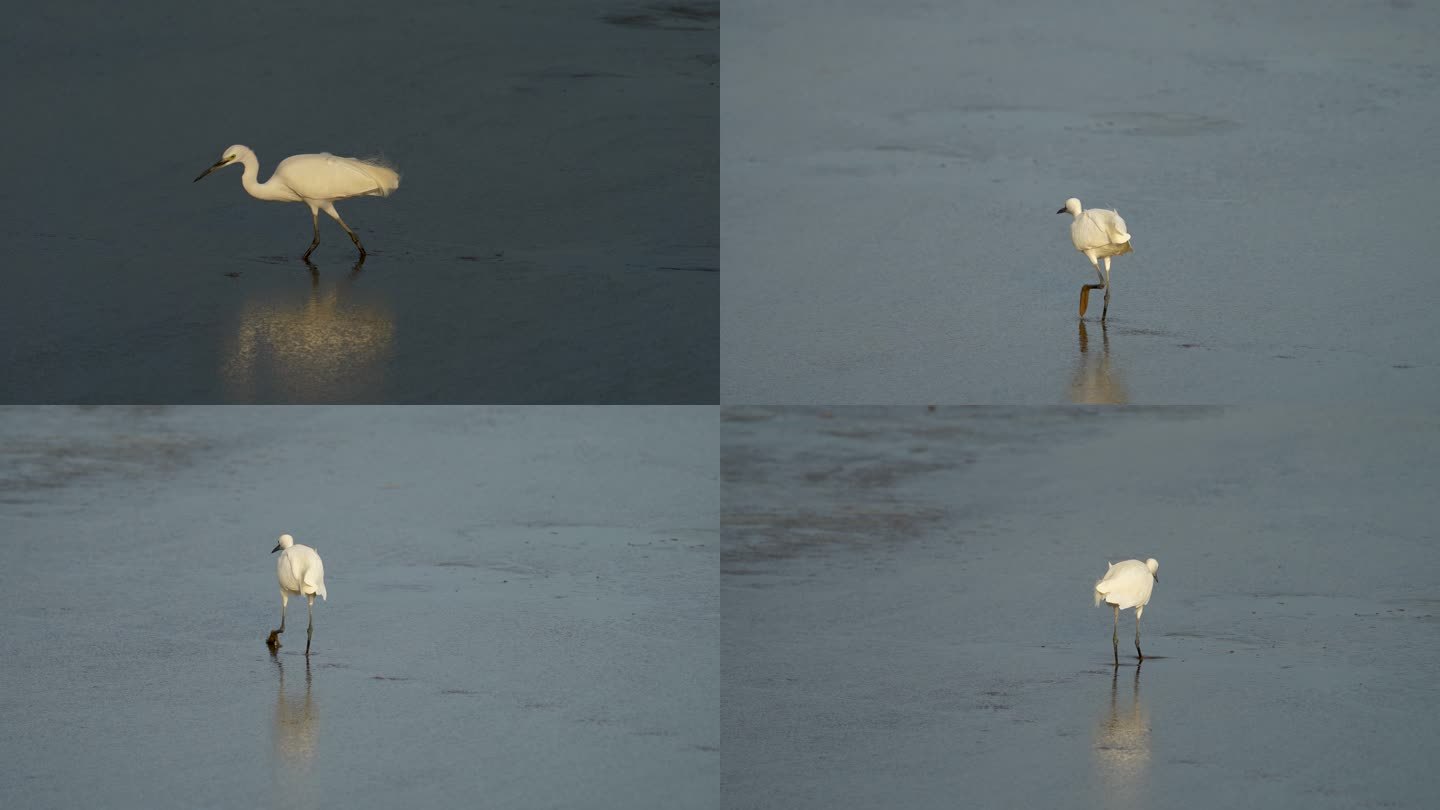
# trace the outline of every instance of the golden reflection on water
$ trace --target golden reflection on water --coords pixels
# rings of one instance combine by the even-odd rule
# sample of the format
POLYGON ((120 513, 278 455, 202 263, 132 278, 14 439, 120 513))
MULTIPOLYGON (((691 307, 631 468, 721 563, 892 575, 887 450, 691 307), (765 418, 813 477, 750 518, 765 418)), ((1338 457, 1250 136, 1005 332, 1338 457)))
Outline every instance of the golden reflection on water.
POLYGON ((1144 794, 1145 780, 1151 756, 1150 729, 1147 715, 1139 695, 1141 666, 1136 666, 1128 709, 1121 706, 1118 682, 1120 667, 1116 668, 1112 680, 1109 711, 1102 718, 1096 730, 1095 743, 1096 763, 1107 807, 1139 806, 1144 794))
POLYGON ((220 371, 229 401, 285 399, 300 401, 375 400, 381 393, 395 335, 394 316, 374 303, 356 304, 346 301, 356 273, 344 280, 323 285, 318 274, 313 272, 308 294, 301 298, 252 299, 243 305, 235 335, 227 341, 220 371))
POLYGON ((312 697, 312 680, 309 659, 305 658, 304 696, 286 694, 284 662, 273 650, 271 656, 279 673, 279 684, 275 706, 273 732, 275 782, 279 796, 283 797, 285 806, 318 806, 307 802, 306 798, 314 781, 312 772, 319 735, 318 709, 312 697))
POLYGON ((1076 404, 1124 404, 1128 402, 1128 392, 1124 383, 1122 374, 1111 366, 1109 337, 1106 328, 1102 323, 1100 346, 1095 346, 1090 342, 1085 322, 1080 320, 1078 330, 1078 357, 1069 387, 1070 400, 1076 404))

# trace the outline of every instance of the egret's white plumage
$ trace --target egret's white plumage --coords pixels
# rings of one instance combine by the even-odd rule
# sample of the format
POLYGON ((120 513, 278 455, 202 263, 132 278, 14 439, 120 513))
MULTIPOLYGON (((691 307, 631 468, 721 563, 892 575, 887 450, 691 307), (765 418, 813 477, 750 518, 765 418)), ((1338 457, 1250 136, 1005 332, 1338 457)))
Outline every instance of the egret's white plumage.
POLYGON ((281 552, 277 562, 277 575, 282 597, 282 622, 279 629, 271 632, 267 642, 273 647, 279 647, 278 635, 284 632, 286 609, 290 595, 306 598, 310 621, 307 630, 307 640, 306 655, 310 650, 310 641, 313 634, 313 602, 316 595, 328 601, 324 578, 323 561, 313 548, 295 543, 291 535, 282 533, 272 553, 281 552))
POLYGON ((1115 660, 1118 665, 1118 614, 1121 609, 1136 608, 1136 646, 1139 657, 1143 660, 1139 642, 1139 624, 1145 606, 1150 599, 1154 585, 1158 579, 1158 561, 1152 558, 1143 562, 1135 559, 1110 564, 1105 575, 1094 584, 1094 602, 1097 607, 1103 602, 1113 605, 1115 609, 1115 630, 1112 639, 1115 649, 1115 660))
POLYGON ((1124 221, 1116 211, 1107 209, 1084 209, 1077 198, 1069 198, 1057 213, 1071 213, 1073 217, 1070 230, 1074 247, 1088 258, 1100 279, 1100 284, 1082 286, 1079 314, 1083 317, 1088 306, 1088 297, 1090 289, 1101 288, 1105 289, 1105 307, 1102 313, 1102 321, 1107 317, 1110 292, 1110 258, 1132 252, 1131 236, 1124 221), (1099 264, 1102 258, 1104 263, 1103 272, 1099 264))
POLYGON ((243 164, 242 185, 249 194, 257 199, 274 201, 303 202, 311 209, 314 240, 304 255, 306 260, 319 243, 318 212, 323 210, 344 228, 360 252, 362 261, 366 253, 358 237, 344 222, 334 207, 334 201, 363 196, 387 197, 398 189, 400 176, 393 168, 378 161, 337 156, 327 153, 294 155, 280 162, 266 183, 258 183, 258 158, 247 146, 236 144, 223 151, 221 159, 196 178, 194 183, 221 167, 235 163, 243 164))

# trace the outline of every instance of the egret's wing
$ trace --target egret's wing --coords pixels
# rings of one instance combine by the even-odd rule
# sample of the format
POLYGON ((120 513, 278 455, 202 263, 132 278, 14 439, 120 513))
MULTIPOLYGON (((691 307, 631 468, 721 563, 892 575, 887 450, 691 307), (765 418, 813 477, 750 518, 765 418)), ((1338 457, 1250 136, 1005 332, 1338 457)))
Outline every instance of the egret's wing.
POLYGON ((314 555, 306 569, 304 575, 304 583, 311 588, 319 587, 323 582, 324 573, 323 564, 318 555, 314 555))
POLYGON ((363 193, 375 196, 387 196, 399 187, 399 175, 394 169, 374 162, 353 158, 338 157, 326 154, 328 159, 338 170, 342 168, 351 172, 357 177, 364 176, 371 185, 371 190, 363 193))
POLYGON ((1076 249, 1082 251, 1099 248, 1110 244, 1108 237, 1104 231, 1087 211, 1075 218, 1071 225, 1072 241, 1076 249))
POLYGON ((1095 583, 1095 602, 1097 606, 1103 601, 1108 601, 1120 605, 1122 609, 1131 606, 1126 604, 1120 604, 1126 600, 1122 598, 1110 598, 1111 594, 1120 591, 1124 591, 1131 576, 1129 561, 1124 561, 1120 563, 1110 563, 1107 569, 1106 575, 1095 583))
POLYGON ((1130 237, 1123 220, 1119 215, 1112 211, 1101 209, 1091 209, 1083 212, 1072 222, 1072 240, 1076 248, 1081 251, 1100 248, 1109 245, 1128 242, 1130 237))
POLYGON ((313 200, 335 200, 359 196, 387 196, 399 186, 399 175, 393 169, 352 158, 340 157, 325 153, 309 155, 298 155, 286 159, 277 166, 276 172, 288 186, 303 197, 313 200))
POLYGON ((277 578, 282 589, 293 591, 297 590, 297 579, 295 575, 289 559, 283 551, 277 562, 277 578))
POLYGON ((1109 215, 1103 217, 1107 224, 1106 226, 1111 236, 1117 242, 1129 240, 1129 233, 1125 222, 1118 212, 1106 210, 1102 210, 1097 213, 1104 215, 1109 215))

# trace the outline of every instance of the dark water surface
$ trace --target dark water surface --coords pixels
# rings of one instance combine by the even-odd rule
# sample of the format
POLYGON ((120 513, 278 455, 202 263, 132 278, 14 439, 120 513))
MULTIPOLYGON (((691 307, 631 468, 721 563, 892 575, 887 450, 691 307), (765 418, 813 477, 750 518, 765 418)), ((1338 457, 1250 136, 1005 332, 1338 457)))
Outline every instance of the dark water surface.
POLYGON ((97 13, 94 4, 48 3, 11 9, 0 33, 7 171, 0 198, 0 402, 291 402, 715 402, 718 388, 717 3, 650 6, 547 0, 520 4, 253 3, 225 10, 183 3, 133 5, 97 13), (345 232, 324 217, 313 271, 298 259, 310 242, 309 211, 301 204, 257 201, 240 188, 240 168, 226 167, 197 184, 190 182, 234 142, 254 148, 265 180, 281 158, 297 153, 382 154, 399 166, 403 181, 393 198, 344 201, 336 206, 372 253, 360 270, 345 232))
POLYGON ((725 803, 731 808, 988 807, 1208 808, 1244 805, 1276 808, 1429 807, 1440 785, 1433 763, 1440 752, 1434 672, 1440 663, 1440 605, 1433 509, 1440 426, 1433 413, 1348 409, 976 410, 728 409, 722 427, 722 723, 725 803), (1143 665, 1136 667, 1133 611, 1121 614, 1119 667, 1112 666, 1112 611, 1092 604, 1092 586, 1112 560, 1157 557, 1160 578, 1142 622, 1143 665))
POLYGON ((0 409, 0 595, 0 717, 4 721, 0 805, 8 808, 393 807, 714 808, 719 806, 717 506, 715 408, 304 408, 0 409), (281 616, 272 545, 282 531, 317 549, 324 559, 328 600, 316 602, 313 654, 305 658, 306 604, 293 598, 278 656, 262 641, 281 616))

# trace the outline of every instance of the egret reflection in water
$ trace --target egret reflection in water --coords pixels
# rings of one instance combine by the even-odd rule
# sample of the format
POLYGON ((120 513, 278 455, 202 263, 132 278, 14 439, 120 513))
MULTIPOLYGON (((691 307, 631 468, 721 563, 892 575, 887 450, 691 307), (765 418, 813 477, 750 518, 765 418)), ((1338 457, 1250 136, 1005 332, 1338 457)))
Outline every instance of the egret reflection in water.
POLYGON ((1136 665, 1128 708, 1120 704, 1118 680, 1121 668, 1114 668, 1109 707, 1097 727, 1094 746, 1099 782, 1104 792, 1104 805, 1111 808, 1138 806, 1144 795, 1144 784, 1151 756, 1149 719, 1139 696, 1141 665, 1136 665))
POLYGON ((302 401, 327 401, 379 399, 395 338, 393 314, 373 302, 354 302, 350 300, 359 266, 344 281, 323 284, 318 273, 312 271, 310 289, 301 297, 275 297, 248 301, 242 306, 235 334, 227 343, 221 369, 227 397, 232 401, 279 399, 302 401))
POLYGON ((1112 367, 1108 330, 1102 323, 1099 347, 1090 342, 1085 322, 1080 319, 1078 329, 1078 353, 1074 372, 1069 385, 1069 397, 1074 404, 1124 404, 1128 402, 1128 393, 1121 373, 1112 367))
POLYGON ((320 797, 311 795, 315 781, 312 773, 319 736, 318 708, 312 696, 312 674, 308 657, 304 658, 305 673, 303 695, 287 693, 284 661, 273 649, 270 656, 277 668, 279 684, 275 704, 273 734, 275 784, 282 806, 318 807, 320 797))

